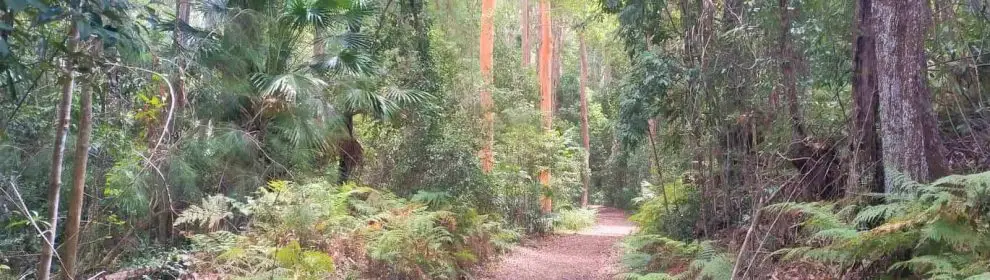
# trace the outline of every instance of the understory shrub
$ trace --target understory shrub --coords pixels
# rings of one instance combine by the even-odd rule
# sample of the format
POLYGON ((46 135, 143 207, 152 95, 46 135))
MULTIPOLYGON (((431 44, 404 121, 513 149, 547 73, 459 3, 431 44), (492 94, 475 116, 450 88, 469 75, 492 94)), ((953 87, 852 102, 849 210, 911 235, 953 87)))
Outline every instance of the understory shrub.
POLYGON ((204 199, 202 205, 188 208, 176 221, 177 225, 192 229, 195 233, 187 236, 195 251, 197 270, 248 279, 390 278, 411 279, 455 279, 468 273, 470 268, 504 250, 519 238, 519 233, 504 227, 497 217, 480 214, 471 207, 444 193, 422 192, 407 200, 386 192, 350 184, 339 186, 321 182, 303 184, 275 181, 260 189, 243 203, 219 195, 204 199))
POLYGON ((560 231, 560 230, 567 231, 578 231, 592 226, 596 224, 597 211, 596 209, 586 208, 579 208, 575 209, 561 209, 554 220, 554 229, 560 231))
MULTIPOLYGON (((874 278, 880 276, 903 277, 917 277, 931 279, 990 279, 990 186, 990 172, 970 175, 952 175, 928 184, 915 182, 902 175, 891 176, 894 189, 891 193, 876 196, 883 198, 884 204, 840 207, 833 203, 783 203, 769 206, 767 210, 800 213, 804 220, 800 225, 808 235, 803 246, 782 249, 776 252, 785 260, 798 260, 819 262, 834 268, 834 273, 841 274, 851 271, 876 271, 878 275, 859 275, 858 277, 874 278)), ((891 170, 886 174, 897 174, 891 170)))
POLYGON ((733 267, 732 259, 730 255, 719 250, 712 241, 700 241, 686 242, 670 239, 661 235, 647 234, 638 234, 626 238, 622 244, 624 252, 622 263, 630 271, 619 276, 620 279, 640 280, 679 279, 730 279, 733 267))
POLYGON ((642 182, 642 196, 632 200, 638 207, 638 211, 629 219, 637 224, 641 232, 648 234, 657 234, 680 240, 688 240, 694 236, 694 231, 699 215, 698 207, 700 197, 694 186, 686 184, 680 179, 666 184, 662 188, 653 185, 646 181, 642 182))

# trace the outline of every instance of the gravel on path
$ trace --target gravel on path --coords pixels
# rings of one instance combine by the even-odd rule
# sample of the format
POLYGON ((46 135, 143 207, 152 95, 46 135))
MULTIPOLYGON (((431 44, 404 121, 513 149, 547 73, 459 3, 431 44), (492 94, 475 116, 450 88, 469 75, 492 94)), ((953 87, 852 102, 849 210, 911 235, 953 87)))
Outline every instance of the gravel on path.
POLYGON ((597 224, 593 227, 570 235, 556 235, 533 240, 528 244, 517 246, 499 262, 481 275, 480 279, 499 280, 522 280, 537 279, 558 280, 613 279, 616 274, 620 273, 619 262, 620 253, 616 245, 622 237, 635 231, 635 226, 627 220, 627 215, 622 210, 598 206, 597 224))

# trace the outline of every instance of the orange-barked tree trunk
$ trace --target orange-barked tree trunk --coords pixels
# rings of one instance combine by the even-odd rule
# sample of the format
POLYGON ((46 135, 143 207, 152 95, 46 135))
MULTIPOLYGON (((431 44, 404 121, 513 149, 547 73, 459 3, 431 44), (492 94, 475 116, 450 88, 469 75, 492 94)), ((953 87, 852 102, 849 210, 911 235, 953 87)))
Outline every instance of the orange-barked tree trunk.
POLYGON ((565 28, 564 23, 557 22, 556 24, 551 21, 551 25, 552 43, 550 44, 551 48, 551 72, 550 77, 552 93, 552 105, 554 109, 554 114, 558 113, 561 108, 561 103, 559 99, 560 97, 557 91, 559 89, 560 79, 562 73, 561 54, 561 50, 564 43, 563 40, 565 28))
POLYGON ((493 77, 492 73, 493 61, 494 39, 493 16, 496 0, 482 0, 481 28, 480 29, 480 55, 479 60, 483 84, 480 92, 481 104, 483 115, 483 122, 482 126, 484 138, 484 142, 483 147, 480 153, 481 163, 483 172, 488 173, 492 171, 494 163, 493 153, 494 137, 494 129, 493 100, 490 89, 493 84, 493 77))
POLYGON ((84 86, 81 91, 80 106, 81 116, 76 144, 75 158, 73 162, 72 187, 68 203, 68 215, 65 227, 65 240, 62 255, 63 266, 61 272, 63 279, 76 279, 79 242, 81 219, 84 200, 87 166, 93 122, 92 109, 92 87, 84 86))
MULTIPOLYGON (((74 72, 74 60, 66 58, 63 64, 63 74, 59 81, 62 87, 61 98, 58 107, 58 124, 56 128, 55 141, 50 169, 48 190, 49 216, 49 227, 42 235, 44 241, 42 251, 40 255, 36 278, 40 280, 46 280, 50 279, 53 255, 55 255, 55 241, 57 233, 60 198, 65 145, 70 126, 72 95, 75 87, 74 72)), ((70 26, 66 43, 66 49, 72 51, 76 50, 79 38, 79 33, 74 21, 70 26)))
MULTIPOLYGON (((549 133, 552 129, 553 111, 553 92, 551 76, 552 74, 552 65, 551 57, 552 47, 551 21, 549 11, 549 0, 541 0, 539 2, 541 23, 540 27, 541 33, 541 41, 538 70, 539 74, 541 100, 540 107, 542 113, 544 129, 549 133)), ((548 213, 552 211, 552 198, 550 195, 550 172, 549 168, 543 168, 538 175, 539 182, 543 185, 543 193, 540 199, 541 212, 548 213)))
POLYGON ((582 142, 585 152, 584 163, 586 172, 583 172, 582 180, 583 184, 581 202, 581 207, 586 207, 588 203, 588 197, 590 181, 590 166, 589 162, 590 152, 590 140, 588 118, 588 103, 586 90, 587 86, 588 65, 587 64, 587 52, 583 32, 578 33, 580 57, 580 86, 579 93, 582 142))

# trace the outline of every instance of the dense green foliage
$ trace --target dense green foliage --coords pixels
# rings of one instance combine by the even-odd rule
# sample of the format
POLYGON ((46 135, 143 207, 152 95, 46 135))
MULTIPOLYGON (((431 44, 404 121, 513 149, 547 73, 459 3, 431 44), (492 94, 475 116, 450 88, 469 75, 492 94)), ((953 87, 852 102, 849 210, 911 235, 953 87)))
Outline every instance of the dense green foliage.
POLYGON ((492 82, 481 72, 480 1, 441 0, 3 0, 0 9, 0 278, 39 278, 47 252, 58 249, 51 271, 81 278, 102 275, 171 279, 199 275, 249 279, 372 278, 395 279, 461 279, 526 235, 579 231, 595 223, 596 212, 581 205, 582 187, 589 187, 590 202, 634 210, 639 232, 625 242, 628 279, 719 279, 773 277, 787 279, 795 270, 830 278, 988 278, 987 173, 990 168, 990 98, 990 24, 987 1, 945 0, 791 0, 769 1, 721 0, 550 0, 551 26, 539 26, 538 1, 495 1, 492 82), (550 45, 549 77, 538 78, 537 48, 550 45), (491 137, 494 167, 483 172, 478 156, 491 137), (493 126, 486 125, 481 93, 493 96, 493 126), (891 81, 901 69, 896 63, 918 66, 905 82, 891 81), (894 40, 909 50, 896 53, 877 44, 894 40), (551 174, 547 187, 537 178, 545 169, 551 174), (540 27, 551 30, 552 38, 536 36, 540 27), (543 101, 541 85, 553 90, 543 101), (908 167, 905 158, 925 163, 908 167), (550 112, 553 124, 541 123, 550 112))
POLYGON ((883 196, 885 203, 860 207, 852 206, 836 210, 834 205, 817 203, 785 203, 768 206, 771 211, 789 211, 800 213, 805 220, 799 225, 810 234, 805 246, 782 249, 777 252, 785 259, 805 258, 836 265, 841 270, 874 266, 893 274, 906 272, 932 279, 985 279, 990 276, 990 261, 985 254, 990 238, 986 221, 990 208, 990 174, 982 173, 970 175, 955 175, 943 178, 929 184, 916 183, 902 176, 895 177, 899 192, 883 196))
POLYGON ((570 210, 561 210, 558 215, 554 220, 554 229, 566 231, 576 231, 593 226, 596 222, 595 218, 598 212, 593 209, 574 209, 570 210))
POLYGON ((666 238, 659 235, 643 234, 630 237, 623 243, 625 252, 623 259, 623 264, 633 270, 620 278, 641 280, 656 279, 731 279, 732 269, 732 260, 730 255, 718 251, 715 244, 708 242, 695 242, 687 243, 666 238))
POLYGON ((888 129, 905 120, 889 119, 891 112, 915 110, 908 107, 862 103, 894 92, 894 101, 907 100, 927 106, 921 118, 933 121, 936 143, 904 148, 902 152, 934 151, 941 156, 922 160, 944 164, 946 171, 934 177, 987 171, 987 76, 988 22, 984 1, 830 1, 808 0, 770 1, 700 1, 598 0, 603 13, 619 17, 615 35, 622 43, 627 65, 613 87, 617 97, 602 105, 615 107, 615 152, 608 162, 610 170, 647 175, 630 182, 613 181, 616 186, 642 185, 632 201, 638 211, 633 217, 643 235, 630 238, 627 256, 633 278, 654 279, 883 279, 901 279, 985 277, 985 254, 980 253, 987 221, 980 215, 981 175, 953 176, 925 184, 908 183, 889 193, 877 193, 911 175, 893 175, 906 169, 886 159, 904 156, 887 151, 904 129, 888 129), (923 63, 914 77, 924 81, 920 97, 897 95, 905 83, 875 77, 900 70, 879 62, 880 41, 893 38, 902 46, 909 40, 920 40, 923 52, 919 58, 904 52, 883 54, 889 58, 923 63), (728 253, 719 260, 722 274, 700 275, 686 265, 699 258, 700 243, 728 253), (888 25, 890 19, 904 17, 921 23, 921 29, 888 25), (905 3, 912 3, 922 11, 908 11, 905 3))
MULTIPOLYGON (((499 0, 495 46, 496 166, 488 175, 480 170, 477 155, 481 142, 477 38, 480 10, 473 2, 405 0, 254 0, 96 1, 0 1, 0 191, 0 277, 32 277, 44 241, 38 238, 51 214, 62 220, 70 214, 63 199, 56 214, 47 204, 60 94, 67 81, 72 103, 60 195, 67 197, 75 160, 71 155, 81 133, 81 92, 94 93, 94 127, 86 176, 78 275, 146 276, 153 278, 178 278, 194 274, 241 278, 336 278, 363 277, 429 279, 462 277, 525 234, 544 234, 559 229, 578 230, 594 222, 594 212, 578 208, 583 174, 604 168, 609 144, 598 136, 611 135, 606 96, 594 95, 590 111, 596 146, 591 152, 580 148, 577 46, 573 25, 591 13, 592 6, 576 2, 559 11, 555 24, 560 32, 557 90, 558 108, 553 131, 541 128, 536 68, 520 64, 518 5, 499 0), (535 174, 547 167, 553 172, 551 188, 542 191, 535 174), (552 196, 556 212, 540 213, 539 197, 552 196), (80 33, 77 41, 69 31, 74 26, 80 33)), ((615 21, 610 16, 588 24, 591 59, 598 73, 615 72, 606 34, 615 21)), ((591 202, 620 202, 602 180, 596 180, 591 202)), ((62 246, 64 225, 58 224, 55 246, 62 246)), ((590 90, 606 89, 610 81, 600 80, 590 90)), ((57 255, 53 272, 61 270, 57 255)))
POLYGON ((197 229, 189 236, 194 253, 192 257, 199 259, 196 271, 253 279, 288 278, 324 278, 333 275, 346 278, 362 275, 422 279, 438 279, 455 278, 478 262, 491 258, 519 238, 518 233, 504 228, 491 216, 479 214, 469 206, 456 202, 443 193, 420 193, 408 201, 371 188, 348 185, 337 187, 324 183, 297 184, 279 181, 258 190, 256 197, 243 204, 221 196, 205 199, 201 206, 188 208, 176 221, 177 225, 197 229))

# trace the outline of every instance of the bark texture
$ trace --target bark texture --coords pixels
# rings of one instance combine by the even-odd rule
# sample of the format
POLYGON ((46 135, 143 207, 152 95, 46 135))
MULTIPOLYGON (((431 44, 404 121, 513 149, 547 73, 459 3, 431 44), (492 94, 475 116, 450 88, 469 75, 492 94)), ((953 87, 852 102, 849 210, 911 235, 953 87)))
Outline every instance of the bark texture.
POLYGON ((880 150, 880 140, 877 133, 878 109, 878 98, 876 71, 876 49, 874 25, 875 19, 871 9, 873 0, 857 0, 856 7, 854 38, 853 73, 852 88, 853 100, 852 117, 850 131, 850 154, 847 187, 846 192, 848 197, 854 197, 864 193, 883 191, 882 187, 883 173, 880 150))
MULTIPOLYGON (((49 205, 50 216, 48 220, 50 228, 43 234, 44 242, 38 265, 37 279, 46 280, 50 278, 51 266, 54 253, 56 232, 58 223, 62 171, 64 157, 65 143, 69 130, 71 115, 72 94, 75 88, 74 71, 74 62, 70 59, 66 59, 63 66, 63 75, 60 82, 62 86, 61 99, 58 108, 58 124, 56 128, 52 159, 50 167, 48 191, 47 197, 49 205)), ((78 43, 79 34, 74 22, 69 28, 67 44, 67 49, 75 50, 78 43)))
POLYGON ((493 152, 494 138, 494 129, 493 100, 490 89, 493 84, 493 77, 492 73, 494 44, 494 32, 493 19, 496 0, 482 0, 482 7, 480 35, 480 55, 479 59, 480 63, 480 69, 483 82, 480 94, 483 117, 483 121, 482 125, 484 141, 483 147, 480 153, 482 170, 486 173, 491 172, 494 164, 493 152))
MULTIPOLYGON (((539 70, 540 92, 541 96, 540 103, 540 107, 542 114, 542 122, 545 130, 549 132, 552 128, 553 112, 554 112, 553 103, 552 64, 552 48, 553 40, 551 32, 551 28, 550 7, 549 0, 540 0, 539 6, 541 22, 540 26, 541 34, 541 42, 539 58, 539 70)), ((539 181, 544 187, 544 193, 540 198, 541 210, 544 213, 549 213, 552 209, 552 197, 545 195, 549 193, 550 183, 550 170, 545 169, 540 171, 538 177, 539 181)))
POLYGON ((92 88, 84 87, 81 92, 81 102, 80 106, 81 116, 75 150, 71 193, 69 199, 68 216, 65 228, 65 242, 62 254, 63 266, 61 272, 63 279, 74 279, 77 271, 77 259, 79 244, 80 227, 84 200, 87 167, 92 127, 92 88))
MULTIPOLYGON (((877 21, 876 29, 877 75, 883 161, 885 167, 902 173, 917 181, 927 182, 946 174, 943 147, 938 131, 926 75, 925 36, 931 24, 931 11, 927 0, 874 0, 872 9, 877 21)), ((894 190, 891 180, 885 180, 885 190, 889 192, 894 190)))

